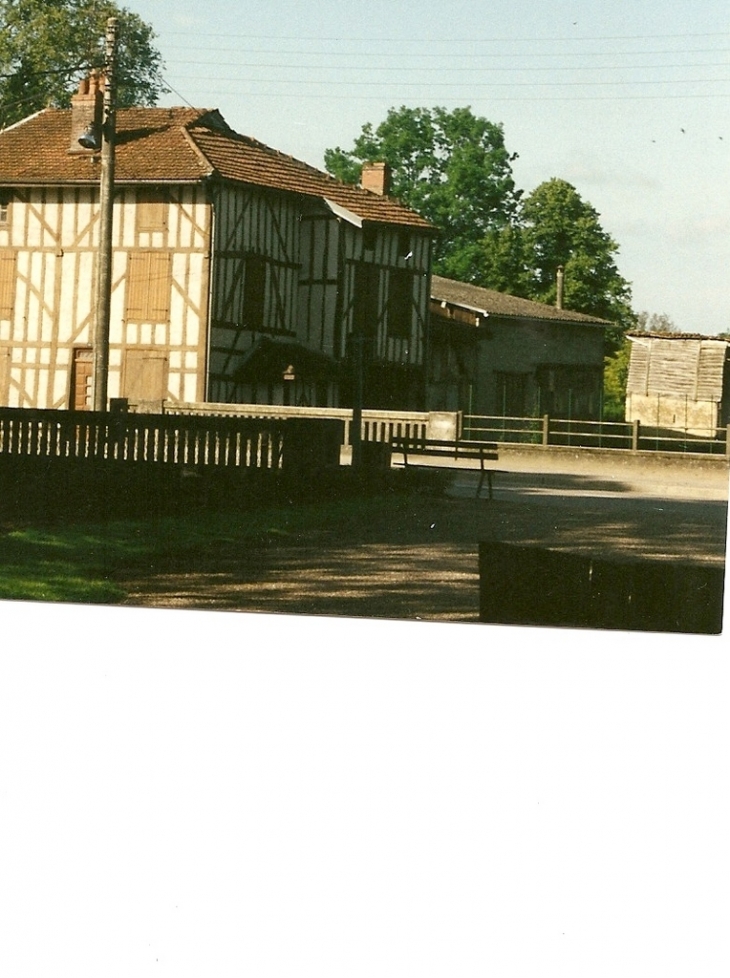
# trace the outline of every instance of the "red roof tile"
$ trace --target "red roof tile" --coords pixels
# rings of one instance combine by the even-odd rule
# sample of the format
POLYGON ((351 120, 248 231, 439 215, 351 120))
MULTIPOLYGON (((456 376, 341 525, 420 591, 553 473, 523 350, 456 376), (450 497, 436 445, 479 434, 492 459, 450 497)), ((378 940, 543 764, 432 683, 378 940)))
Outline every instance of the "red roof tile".
MULTIPOLYGON (((427 221, 392 198, 377 195, 358 187, 345 185, 319 170, 230 129, 217 111, 191 108, 134 108, 117 111, 115 179, 117 183, 156 182, 199 182, 210 177, 291 193, 330 200, 367 221, 432 228, 427 221)), ((69 153, 71 110, 46 109, 0 133, 0 185, 11 186, 41 185, 46 186, 95 184, 99 178, 99 156, 69 153)))

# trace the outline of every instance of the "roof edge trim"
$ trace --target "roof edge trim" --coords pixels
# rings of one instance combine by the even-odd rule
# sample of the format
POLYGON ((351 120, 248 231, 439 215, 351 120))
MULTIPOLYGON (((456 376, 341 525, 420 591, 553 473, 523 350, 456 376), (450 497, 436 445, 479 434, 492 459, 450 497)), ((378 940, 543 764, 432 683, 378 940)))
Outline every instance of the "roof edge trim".
POLYGON ((363 218, 341 205, 337 204, 326 197, 322 197, 325 203, 336 217, 340 218, 361 229, 363 226, 363 218))

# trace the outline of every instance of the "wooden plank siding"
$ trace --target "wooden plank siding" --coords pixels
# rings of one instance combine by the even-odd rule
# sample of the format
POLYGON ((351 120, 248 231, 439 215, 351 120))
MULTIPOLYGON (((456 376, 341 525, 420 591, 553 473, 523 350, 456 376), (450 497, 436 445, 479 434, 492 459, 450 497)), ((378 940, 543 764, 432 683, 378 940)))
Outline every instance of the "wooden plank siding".
MULTIPOLYGON (((1 272, 12 260, 16 270, 12 302, 2 303, 3 296, 10 297, 9 287, 0 288, 0 344, 10 351, 8 391, 2 403, 12 406, 47 408, 71 407, 73 350, 92 344, 94 290, 98 248, 98 191, 94 188, 67 187, 14 190, 10 218, 0 231, 1 272)), ((182 400, 203 399, 207 334, 211 209, 203 187, 145 188, 141 218, 138 204, 141 188, 117 187, 114 208, 112 288, 109 352, 109 397, 120 396, 126 351, 142 346, 160 350, 170 359, 164 398, 182 400)))
POLYGON ((729 343, 722 340, 692 336, 661 337, 644 335, 631 337, 632 342, 626 396, 626 420, 659 427, 680 428, 705 437, 713 436, 729 415, 730 408, 726 402, 730 381, 729 343))

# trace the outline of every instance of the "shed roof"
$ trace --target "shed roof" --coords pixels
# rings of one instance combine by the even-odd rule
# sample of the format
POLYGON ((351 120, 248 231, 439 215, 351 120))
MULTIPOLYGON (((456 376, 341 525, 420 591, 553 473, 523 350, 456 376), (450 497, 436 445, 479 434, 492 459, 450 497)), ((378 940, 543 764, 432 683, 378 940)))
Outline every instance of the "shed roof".
MULTIPOLYGON (((366 221, 433 229, 424 218, 392 198, 343 183, 309 165, 231 129, 217 110, 186 108, 130 108, 116 111, 116 183, 196 183, 212 178, 332 201, 366 221)), ((0 186, 47 186, 96 184, 99 180, 99 155, 69 153, 72 110, 46 109, 0 132, 0 186)))
POLYGON ((495 316, 516 319, 528 319, 605 327, 611 325, 609 321, 592 316, 525 299, 482 287, 437 276, 432 276, 431 296, 434 301, 468 310, 483 316, 495 316))

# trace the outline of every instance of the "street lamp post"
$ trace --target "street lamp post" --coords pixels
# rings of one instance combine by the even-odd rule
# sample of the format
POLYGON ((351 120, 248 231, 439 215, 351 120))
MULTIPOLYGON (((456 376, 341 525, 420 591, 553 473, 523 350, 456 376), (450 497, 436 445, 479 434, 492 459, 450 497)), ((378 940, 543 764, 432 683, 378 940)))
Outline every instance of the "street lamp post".
POLYGON ((112 273, 112 244, 115 150, 115 73, 117 30, 117 18, 107 20, 105 69, 101 139, 100 206, 99 247, 96 282, 96 302, 93 345, 94 355, 93 390, 93 409, 103 413, 107 408, 110 317, 112 273))

